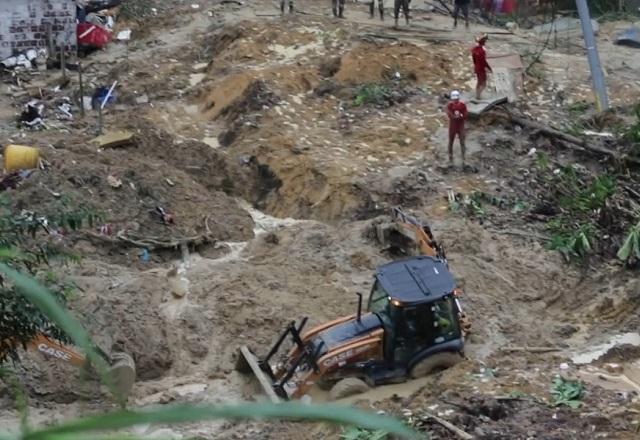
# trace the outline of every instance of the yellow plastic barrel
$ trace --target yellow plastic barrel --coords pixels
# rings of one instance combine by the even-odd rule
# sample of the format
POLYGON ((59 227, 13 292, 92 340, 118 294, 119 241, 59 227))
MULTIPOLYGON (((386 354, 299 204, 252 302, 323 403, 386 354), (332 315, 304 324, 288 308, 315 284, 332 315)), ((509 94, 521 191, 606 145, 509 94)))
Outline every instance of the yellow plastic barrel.
POLYGON ((28 169, 33 169, 38 167, 39 157, 39 148, 20 145, 9 145, 4 148, 4 169, 9 172, 28 169))

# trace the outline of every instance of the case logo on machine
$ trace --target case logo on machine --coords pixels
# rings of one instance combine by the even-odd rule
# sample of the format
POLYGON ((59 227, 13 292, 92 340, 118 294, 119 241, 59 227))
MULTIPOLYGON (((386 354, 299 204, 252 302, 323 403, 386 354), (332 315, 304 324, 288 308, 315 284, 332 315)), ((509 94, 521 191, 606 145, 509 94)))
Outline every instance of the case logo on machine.
POLYGON ((38 350, 48 355, 61 359, 65 361, 70 361, 71 359, 71 355, 63 351, 50 347, 43 343, 42 343, 38 345, 38 350))

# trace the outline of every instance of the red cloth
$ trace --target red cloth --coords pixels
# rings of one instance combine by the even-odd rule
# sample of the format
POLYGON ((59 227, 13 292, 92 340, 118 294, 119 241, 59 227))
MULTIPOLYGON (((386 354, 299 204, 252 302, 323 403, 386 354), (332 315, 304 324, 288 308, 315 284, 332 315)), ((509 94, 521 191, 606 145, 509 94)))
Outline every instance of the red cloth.
POLYGON ((487 81, 487 74, 485 70, 477 72, 476 73, 477 81, 478 85, 486 85, 487 81))
POLYGON ((464 123, 468 115, 467 105, 460 101, 450 101, 446 108, 446 112, 449 118, 449 135, 451 136, 462 133, 464 127, 464 123), (456 112, 459 112, 459 117, 456 117, 456 112))
POLYGON ((472 59, 474 64, 474 70, 476 74, 483 73, 486 75, 486 70, 492 71, 487 61, 485 47, 479 44, 471 50, 472 55, 472 59))
POLYGON ((100 49, 106 46, 111 41, 111 33, 103 28, 87 22, 77 24, 78 45, 93 47, 100 49))

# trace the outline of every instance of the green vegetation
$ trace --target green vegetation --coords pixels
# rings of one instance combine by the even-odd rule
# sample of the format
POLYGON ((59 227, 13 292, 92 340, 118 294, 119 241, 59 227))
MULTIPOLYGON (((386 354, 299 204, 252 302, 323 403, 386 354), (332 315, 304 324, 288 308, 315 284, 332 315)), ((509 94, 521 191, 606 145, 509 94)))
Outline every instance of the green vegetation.
MULTIPOLYGON (((51 260, 55 259, 65 262, 78 262, 78 257, 65 250, 62 244, 66 231, 76 230, 85 226, 93 226, 98 217, 88 209, 72 209, 68 201, 62 201, 54 213, 44 214, 24 211, 18 214, 13 213, 10 200, 5 197, 0 199, 0 262, 10 268, 24 272, 40 279, 52 292, 57 301, 64 302, 73 289, 71 285, 62 280, 54 273, 47 269, 51 260)), ((54 325, 30 302, 17 292, 15 284, 0 276, 0 363, 10 358, 17 360, 17 350, 39 333, 43 333, 55 339, 65 341, 67 336, 54 325)))
POLYGON ((579 408, 582 404, 581 399, 583 398, 585 390, 584 384, 580 381, 574 381, 565 379, 561 377, 557 377, 553 382, 551 392, 554 398, 553 403, 552 401, 553 406, 567 406, 574 409, 579 408))
POLYGON ((553 220, 548 223, 547 228, 552 235, 548 248, 561 252, 568 261, 575 259, 582 259, 592 252, 598 235, 598 220, 601 212, 607 205, 608 200, 613 196, 616 190, 616 182, 614 178, 606 174, 597 176, 588 183, 580 176, 574 167, 563 167, 547 176, 547 184, 554 192, 551 197, 561 212, 553 220))
POLYGON ((640 144, 640 103, 634 107, 634 115, 636 119, 634 123, 626 129, 624 136, 627 140, 635 144, 640 144))
POLYGON ((617 257, 621 260, 629 264, 633 262, 637 262, 640 261, 640 220, 638 223, 632 226, 625 240, 623 245, 617 253, 617 257))
MULTIPOLYGON (((397 420, 348 407, 332 405, 307 405, 297 402, 278 404, 248 404, 225 406, 195 406, 187 405, 167 406, 151 410, 129 411, 124 410, 82 418, 72 421, 39 429, 30 429, 26 415, 26 406, 23 399, 14 399, 17 403, 22 402, 19 407, 23 413, 24 420, 22 433, 12 437, 4 433, 0 434, 0 440, 45 440, 103 438, 135 438, 134 436, 122 435, 106 437, 103 433, 127 428, 142 424, 158 424, 162 425, 194 422, 218 419, 276 419, 321 421, 362 427, 374 431, 383 431, 400 435, 410 438, 418 438, 416 433, 397 420)), ((58 299, 56 294, 51 292, 33 278, 20 273, 5 263, 0 263, 0 273, 5 281, 13 286, 14 291, 32 306, 46 320, 66 334, 73 343, 82 348, 104 380, 107 376, 107 365, 97 353, 87 333, 78 322, 65 308, 58 299)))
POLYGON ((360 86, 354 99, 354 106, 361 106, 366 104, 383 105, 390 95, 390 91, 389 87, 383 84, 369 83, 360 86))

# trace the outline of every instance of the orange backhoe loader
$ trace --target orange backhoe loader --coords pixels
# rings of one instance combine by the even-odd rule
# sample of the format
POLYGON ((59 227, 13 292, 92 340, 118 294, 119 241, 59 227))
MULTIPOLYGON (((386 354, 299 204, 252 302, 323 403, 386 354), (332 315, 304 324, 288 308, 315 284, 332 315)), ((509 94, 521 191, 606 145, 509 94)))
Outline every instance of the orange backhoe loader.
POLYGON ((299 398, 307 394, 314 385, 330 390, 330 398, 337 399, 364 391, 370 387, 384 384, 401 382, 428 374, 439 369, 448 368, 463 359, 464 335, 468 328, 459 298, 462 293, 449 270, 442 248, 435 241, 429 228, 398 209, 394 209, 392 215, 394 222, 392 228, 399 236, 410 238, 423 255, 415 256, 391 262, 377 268, 365 312, 362 311, 363 299, 360 293, 357 313, 334 320, 303 332, 307 317, 298 324, 291 322, 266 355, 260 359, 249 347, 241 346, 237 369, 241 372, 254 374, 271 400, 277 402, 283 399, 299 398), (281 358, 278 354, 288 337, 292 346, 281 358))
MULTIPOLYGON (((135 364, 132 358, 128 354, 120 352, 116 352, 109 356, 97 347, 98 354, 105 359, 109 366, 109 375, 115 391, 120 396, 126 398, 129 394, 135 381, 136 373, 135 364)), ((60 343, 42 334, 40 334, 27 344, 27 350, 36 350, 46 355, 81 368, 89 367, 88 359, 74 348, 60 343)))

